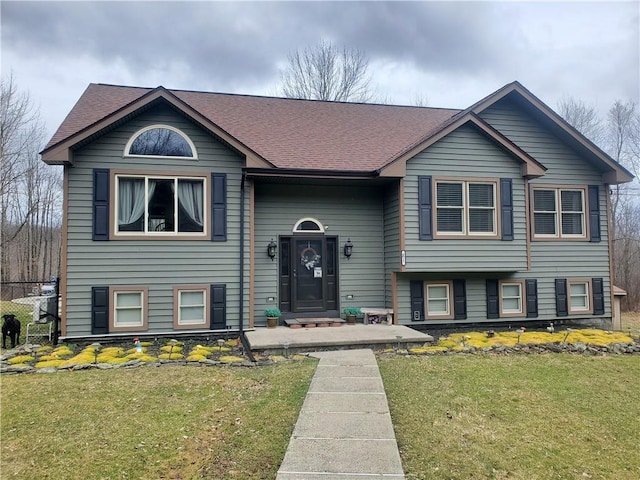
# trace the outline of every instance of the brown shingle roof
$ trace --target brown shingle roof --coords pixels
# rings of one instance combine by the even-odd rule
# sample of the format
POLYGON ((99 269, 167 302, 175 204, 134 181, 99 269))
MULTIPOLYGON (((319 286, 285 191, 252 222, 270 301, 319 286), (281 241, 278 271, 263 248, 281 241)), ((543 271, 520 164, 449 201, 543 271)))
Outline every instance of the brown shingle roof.
MULTIPOLYGON (((386 164, 404 150, 440 127, 460 110, 400 106, 328 102, 175 90, 168 91, 278 168, 353 171, 374 171, 386 164)), ((154 89, 94 84, 90 84, 45 148, 50 148, 142 97, 154 89)))

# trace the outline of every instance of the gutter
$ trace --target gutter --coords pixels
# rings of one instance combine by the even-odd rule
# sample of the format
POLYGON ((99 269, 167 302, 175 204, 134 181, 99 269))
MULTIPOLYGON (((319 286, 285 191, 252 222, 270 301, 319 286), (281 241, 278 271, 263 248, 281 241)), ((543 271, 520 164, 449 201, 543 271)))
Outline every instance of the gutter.
POLYGON ((245 205, 245 186, 246 174, 243 170, 241 181, 240 194, 240 231, 239 235, 240 239, 239 254, 239 310, 239 338, 248 357, 251 362, 256 362, 256 360, 252 353, 244 331, 244 249, 245 227, 244 217, 245 205))

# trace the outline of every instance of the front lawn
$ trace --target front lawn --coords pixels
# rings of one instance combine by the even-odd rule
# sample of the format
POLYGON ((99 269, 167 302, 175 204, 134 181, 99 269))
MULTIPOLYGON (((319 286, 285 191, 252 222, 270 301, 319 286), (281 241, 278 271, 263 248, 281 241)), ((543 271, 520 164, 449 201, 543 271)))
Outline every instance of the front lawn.
POLYGON ((626 312, 621 314, 622 331, 625 332, 631 331, 633 333, 637 336, 640 334, 640 312, 626 312))
POLYGON ((640 415, 640 355, 588 356, 561 354, 529 355, 456 355, 431 356, 384 356, 379 362, 404 467, 408 479, 599 479, 634 480, 640 477, 639 421, 640 415))
POLYGON ((200 479, 274 479, 282 459, 316 364, 312 359, 253 368, 177 366, 143 367, 133 369, 95 370, 49 374, 1 376, 1 449, 2 478, 23 479, 200 479))

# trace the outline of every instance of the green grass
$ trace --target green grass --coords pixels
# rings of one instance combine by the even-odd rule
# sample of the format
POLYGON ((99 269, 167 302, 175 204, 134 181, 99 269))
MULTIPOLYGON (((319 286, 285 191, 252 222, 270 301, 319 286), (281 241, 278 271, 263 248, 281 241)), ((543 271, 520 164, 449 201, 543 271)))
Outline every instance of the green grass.
POLYGON ((626 332, 630 330, 637 336, 640 331, 640 312, 626 312, 621 314, 621 319, 622 331, 626 332))
POLYGON ((3 376, 0 398, 2 406, 1 429, 2 478, 127 479, 273 479, 283 457, 300 408, 315 367, 313 360, 250 368, 193 367, 189 366, 67 372, 45 375, 3 376))
POLYGON ((591 357, 549 354, 500 356, 478 355, 455 355, 420 357, 384 357, 379 361, 402 459, 408 479, 614 479, 619 480, 640 478, 640 451, 638 444, 640 409, 640 356, 591 357))

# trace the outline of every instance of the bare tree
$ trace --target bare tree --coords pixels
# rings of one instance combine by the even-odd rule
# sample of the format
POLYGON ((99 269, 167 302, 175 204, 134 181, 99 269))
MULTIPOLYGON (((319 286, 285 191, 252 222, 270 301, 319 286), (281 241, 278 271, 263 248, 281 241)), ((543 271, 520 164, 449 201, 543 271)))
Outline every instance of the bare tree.
POLYGON ((281 73, 281 93, 285 96, 291 98, 337 101, 368 102, 374 100, 376 94, 371 86, 371 77, 368 72, 369 62, 367 57, 362 51, 345 47, 341 48, 336 47, 330 42, 322 40, 319 44, 296 51, 288 55, 288 66, 281 73))
POLYGON ((558 112, 568 123, 579 131, 597 145, 602 145, 605 135, 604 126, 594 105, 588 105, 583 102, 572 97, 565 96, 558 102, 558 112))
POLYGON ((20 92, 12 77, 1 82, 0 115, 0 146, 1 170, 0 193, 0 268, 2 281, 14 280, 43 279, 58 271, 58 257, 60 237, 60 205, 62 186, 60 169, 48 166, 41 162, 38 152, 44 144, 45 128, 39 118, 38 109, 33 106, 27 93, 20 92))
POLYGON ((608 134, 607 138, 608 146, 608 150, 615 160, 631 169, 637 178, 640 173, 640 161, 638 143, 640 120, 640 113, 635 102, 629 101, 625 103, 617 100, 609 110, 607 118, 607 128, 608 134))

